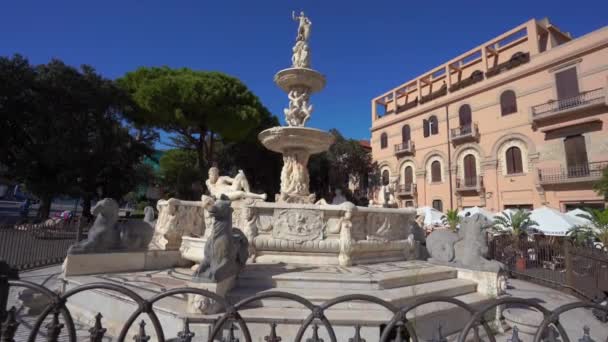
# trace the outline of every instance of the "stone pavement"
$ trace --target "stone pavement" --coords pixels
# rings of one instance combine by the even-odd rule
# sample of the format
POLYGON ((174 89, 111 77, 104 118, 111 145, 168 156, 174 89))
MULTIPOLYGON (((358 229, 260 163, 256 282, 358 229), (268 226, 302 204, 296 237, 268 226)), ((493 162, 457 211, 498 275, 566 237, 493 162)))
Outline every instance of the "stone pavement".
MULTIPOLYGON (((516 279, 510 279, 507 293, 511 296, 525 298, 535 299, 542 305, 551 311, 561 305, 578 301, 578 298, 557 290, 532 283, 516 279)), ((571 341, 579 340, 583 335, 583 328, 586 324, 590 329, 590 337, 597 342, 603 342, 608 341, 608 323, 602 323, 593 316, 590 310, 582 309, 576 309, 565 314, 561 317, 560 321, 566 330, 571 341)), ((58 265, 21 273, 21 279, 40 284, 52 290, 58 289, 61 283, 58 279, 61 269, 61 265, 58 265)), ((20 333, 18 336, 27 336, 28 329, 33 320, 33 316, 23 317, 23 324, 19 327, 20 333)), ((9 306, 16 305, 17 309, 23 311, 16 299, 18 291, 12 289, 9 301, 9 306)), ((78 335, 83 337, 88 335, 88 327, 78 326, 78 335)), ((497 341, 502 341, 511 336, 510 331, 505 334, 507 335, 497 336, 497 341)), ((522 341, 531 340, 525 334, 520 333, 520 337, 522 341)))

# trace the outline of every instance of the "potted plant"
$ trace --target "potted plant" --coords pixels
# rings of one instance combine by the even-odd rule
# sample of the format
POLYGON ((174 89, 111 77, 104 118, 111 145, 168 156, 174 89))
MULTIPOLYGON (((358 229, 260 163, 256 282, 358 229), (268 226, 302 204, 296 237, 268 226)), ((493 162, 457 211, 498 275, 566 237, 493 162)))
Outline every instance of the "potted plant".
POLYGON ((516 258, 515 263, 517 271, 524 271, 527 267, 525 254, 525 250, 522 246, 522 240, 526 239, 529 233, 539 224, 530 218, 531 212, 519 209, 513 212, 509 211, 503 211, 501 215, 497 215, 494 220, 494 224, 497 229, 511 236, 511 241, 513 249, 516 253, 516 258))

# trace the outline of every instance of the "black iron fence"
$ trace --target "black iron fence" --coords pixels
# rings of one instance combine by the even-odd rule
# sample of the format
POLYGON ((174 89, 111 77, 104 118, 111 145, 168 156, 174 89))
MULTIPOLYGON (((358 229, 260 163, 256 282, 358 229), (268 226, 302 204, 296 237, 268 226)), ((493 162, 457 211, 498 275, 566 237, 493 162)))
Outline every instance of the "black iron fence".
MULTIPOLYGON (((77 340, 76 325, 67 304, 72 296, 88 291, 111 291, 136 303, 138 307, 123 324, 117 337, 117 341, 133 340, 140 342, 149 341, 153 335, 156 341, 192 342, 196 336, 191 327, 191 319, 183 316, 183 330, 177 333, 176 337, 168 339, 154 307, 156 303, 164 298, 189 294, 199 295, 217 302, 223 309, 222 314, 216 318, 207 337, 207 341, 237 342, 242 340, 248 342, 253 340, 248 323, 240 313, 248 304, 269 298, 288 300, 299 303, 310 312, 302 321, 293 340, 299 342, 308 334, 307 342, 323 342, 318 329, 324 329, 331 342, 339 341, 335 329, 326 315, 327 311, 338 304, 350 302, 365 302, 377 304, 390 312, 393 316, 385 325, 378 337, 378 341, 418 341, 417 324, 408 319, 410 313, 423 305, 431 303, 448 303, 465 311, 470 317, 457 333, 458 342, 486 339, 495 342, 497 336, 502 336, 503 341, 520 342, 517 325, 513 325, 510 333, 501 335, 496 322, 504 317, 496 312, 507 308, 527 308, 540 314, 543 318, 534 336, 534 341, 570 341, 560 318, 563 313, 580 308, 585 308, 608 314, 608 307, 596 304, 579 302, 561 306, 550 311, 535 300, 509 297, 491 300, 480 307, 475 308, 453 297, 431 296, 420 298, 400 308, 379 298, 361 294, 341 296, 318 305, 300 296, 284 292, 264 292, 242 300, 233 305, 214 293, 195 288, 179 288, 166 291, 146 299, 126 287, 111 283, 93 283, 76 287, 60 295, 32 282, 19 280, 16 270, 12 270, 0 262, 0 321, 2 325, 0 341, 13 341, 21 323, 18 319, 15 307, 6 308, 10 288, 24 288, 38 293, 49 303, 29 326, 29 336, 18 341, 33 341, 42 338, 49 342, 77 340), (146 328, 145 320, 140 320, 135 334, 129 332, 140 316, 147 316, 152 328, 146 328)), ((107 334, 101 314, 98 314, 89 331, 88 341, 102 342, 107 334)), ((268 320, 268 333, 262 339, 268 342, 277 342, 282 340, 277 331, 277 325, 281 323, 281 319, 268 320)), ((353 337, 340 340, 356 342, 365 342, 360 333, 361 326, 355 322, 352 328, 353 337)), ((436 342, 448 341, 439 326, 431 341, 436 342)), ((585 326, 582 332, 582 339, 589 338, 589 328, 585 326)))
POLYGON ((555 237, 537 237, 532 240, 526 239, 514 239, 510 236, 500 236, 491 240, 489 247, 490 257, 505 264, 512 274, 534 280, 570 289, 578 294, 590 299, 598 297, 604 297, 608 290, 608 252, 603 249, 588 247, 575 246, 567 239, 555 237))
POLYGON ((20 270, 28 269, 62 262, 66 255, 67 249, 78 240, 79 236, 82 231, 79 219, 67 222, 63 221, 35 224, 4 225, 0 226, 0 260, 4 260, 10 265, 20 270))

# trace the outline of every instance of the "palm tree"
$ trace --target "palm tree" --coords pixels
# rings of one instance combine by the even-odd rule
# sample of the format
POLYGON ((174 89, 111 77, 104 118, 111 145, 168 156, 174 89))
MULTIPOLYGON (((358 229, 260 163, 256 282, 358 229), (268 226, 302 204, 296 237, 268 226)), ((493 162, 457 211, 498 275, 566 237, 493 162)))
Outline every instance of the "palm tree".
POLYGON ((588 224, 573 227, 568 233, 568 236, 575 240, 578 243, 583 243, 589 241, 595 241, 599 240, 603 245, 603 247, 608 247, 608 209, 601 210, 595 209, 585 209, 588 213, 576 215, 588 221, 588 224))
POLYGON ((458 210, 456 209, 449 209, 446 214, 442 216, 442 221, 444 225, 449 225, 450 229, 454 231, 461 220, 460 216, 458 216, 458 210))
POLYGON ((497 215, 494 220, 494 225, 499 231, 510 232, 513 238, 517 239, 526 236, 530 233, 533 232, 538 225, 538 223, 530 218, 531 212, 519 209, 513 213, 509 211, 503 211, 501 215, 497 215))

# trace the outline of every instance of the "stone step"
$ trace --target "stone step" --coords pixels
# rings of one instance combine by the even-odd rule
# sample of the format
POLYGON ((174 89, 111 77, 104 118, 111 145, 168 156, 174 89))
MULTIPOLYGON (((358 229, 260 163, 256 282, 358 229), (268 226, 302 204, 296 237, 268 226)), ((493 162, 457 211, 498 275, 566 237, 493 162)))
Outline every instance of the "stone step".
POLYGON ((284 288, 288 289, 313 286, 316 288, 350 290, 365 290, 388 289, 401 287, 449 279, 456 278, 457 274, 457 270, 444 267, 439 266, 435 267, 419 268, 414 269, 394 272, 388 272, 380 277, 376 275, 323 273, 317 272, 300 272, 272 274, 272 271, 246 271, 239 275, 237 282, 237 287, 252 287, 258 289, 284 288))
MULTIPOLYGON (((301 296, 309 300, 315 304, 320 304, 331 299, 341 296, 351 294, 367 294, 384 300, 398 306, 404 305, 419 297, 424 296, 440 295, 447 296, 458 296, 476 292, 477 284, 471 281, 460 279, 449 279, 426 283, 397 288, 378 290, 340 289, 328 289, 312 287, 302 288, 277 288, 269 290, 267 289, 238 287, 229 292, 228 299, 234 303, 256 294, 271 291, 284 291, 301 296)), ((247 304, 251 307, 297 308, 302 307, 299 303, 279 298, 267 298, 247 304)), ((338 304, 335 308, 356 309, 370 309, 379 308, 376 304, 364 302, 350 302, 338 304)))

